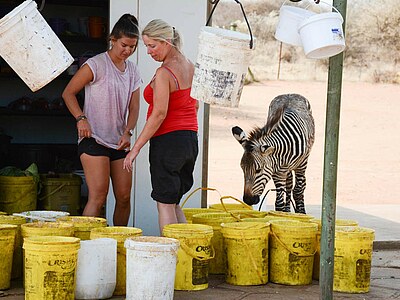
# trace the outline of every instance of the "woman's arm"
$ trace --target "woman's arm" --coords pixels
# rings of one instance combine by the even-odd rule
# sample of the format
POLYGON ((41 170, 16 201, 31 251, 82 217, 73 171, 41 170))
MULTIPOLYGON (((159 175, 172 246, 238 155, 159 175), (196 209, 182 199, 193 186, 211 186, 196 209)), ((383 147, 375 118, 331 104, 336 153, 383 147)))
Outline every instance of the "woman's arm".
POLYGON ((163 68, 159 68, 156 73, 155 79, 153 82, 154 86, 153 87, 154 94, 153 105, 153 109, 151 114, 147 120, 145 125, 142 131, 136 141, 130 152, 125 159, 124 164, 124 168, 132 171, 132 163, 139 153, 141 149, 150 139, 155 133, 161 125, 165 118, 167 114, 169 101, 170 90, 170 86, 169 79, 170 75, 163 68))
MULTIPOLYGON (((85 65, 80 68, 67 85, 62 94, 62 97, 68 109, 75 119, 83 115, 82 109, 80 107, 76 96, 85 86, 87 84, 92 81, 94 77, 92 72, 88 65, 85 65)), ((82 118, 77 122, 78 136, 81 137, 90 137, 92 133, 90 126, 87 119, 82 118)))
POLYGON ((127 121, 127 125, 125 129, 123 134, 118 143, 118 148, 116 149, 120 150, 125 149, 130 147, 130 141, 131 135, 130 130, 134 129, 136 126, 139 114, 140 104, 140 90, 139 88, 132 93, 129 105, 129 112, 127 121))
POLYGON ((63 98, 66 105, 71 114, 76 118, 83 114, 78 102, 76 95, 84 88, 86 84, 93 80, 93 74, 91 70, 88 65, 84 65, 83 67, 79 69, 75 75, 72 78, 65 88, 62 94, 62 98, 63 98))

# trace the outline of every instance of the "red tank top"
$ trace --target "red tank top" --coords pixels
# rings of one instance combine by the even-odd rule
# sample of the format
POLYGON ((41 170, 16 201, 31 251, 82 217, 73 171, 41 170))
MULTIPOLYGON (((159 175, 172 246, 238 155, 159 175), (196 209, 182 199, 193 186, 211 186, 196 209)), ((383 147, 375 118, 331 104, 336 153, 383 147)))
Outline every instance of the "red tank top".
MULTIPOLYGON (((170 69, 166 67, 165 68, 172 74, 177 86, 177 90, 171 93, 169 99, 168 109, 166 117, 156 132, 153 136, 157 136, 168 133, 173 131, 184 130, 198 131, 198 126, 196 106, 196 100, 190 97, 191 88, 184 89, 180 89, 178 81, 176 77, 170 69)), ((145 100, 149 105, 147 116, 147 120, 152 113, 153 107, 154 93, 150 83, 145 88, 143 94, 145 100)))

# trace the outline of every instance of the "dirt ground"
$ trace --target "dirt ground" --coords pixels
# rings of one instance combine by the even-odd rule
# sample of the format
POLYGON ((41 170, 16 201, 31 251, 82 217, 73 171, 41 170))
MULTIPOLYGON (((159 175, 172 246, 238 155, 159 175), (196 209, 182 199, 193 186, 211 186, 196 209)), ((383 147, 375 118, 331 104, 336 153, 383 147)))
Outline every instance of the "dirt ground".
MULTIPOLYGON (((400 196, 400 137, 398 133, 400 129, 399 106, 400 85, 366 83, 362 82, 344 82, 342 90, 339 143, 337 194, 337 205, 398 204, 400 196)), ((310 82, 298 81, 268 81, 244 86, 239 108, 211 107, 210 122, 209 163, 208 186, 218 189, 222 195, 229 195, 241 199, 243 188, 243 176, 239 164, 243 151, 240 145, 231 134, 231 127, 237 125, 248 131, 257 126, 262 126, 265 122, 270 101, 277 95, 287 93, 299 93, 309 99, 312 107, 316 128, 316 138, 310 157, 306 174, 307 184, 305 195, 306 204, 322 204, 322 194, 327 92, 327 82, 315 81, 310 82)), ((215 193, 209 192, 209 204, 218 201, 215 193)), ((268 205, 272 205, 276 196, 272 194, 267 199, 268 205)), ((271 181, 266 188, 274 188, 271 181)))

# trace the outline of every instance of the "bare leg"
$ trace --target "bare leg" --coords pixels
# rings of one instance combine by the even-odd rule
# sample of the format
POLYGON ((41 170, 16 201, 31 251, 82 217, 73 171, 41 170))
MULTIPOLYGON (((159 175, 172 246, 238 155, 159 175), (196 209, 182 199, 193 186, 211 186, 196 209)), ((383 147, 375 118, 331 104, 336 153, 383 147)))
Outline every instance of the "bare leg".
POLYGON ((113 190, 116 202, 113 219, 114 226, 126 226, 128 223, 130 212, 131 205, 130 201, 132 182, 132 174, 125 169, 123 169, 123 159, 119 159, 111 162, 111 175, 113 190))
POLYGON ((160 235, 162 235, 162 231, 165 225, 178 223, 178 219, 175 210, 176 204, 166 204, 158 202, 157 201, 158 217, 159 223, 160 235))
POLYGON ((109 177, 110 175, 109 158, 104 156, 90 156, 84 153, 80 157, 84 171, 86 180, 88 187, 88 202, 85 207, 83 213, 84 216, 93 216, 98 217, 105 203, 109 188, 109 177))
POLYGON ((178 223, 187 223, 187 221, 183 211, 182 212, 182 207, 181 209, 180 205, 176 205, 175 210, 175 212, 177 217, 178 223))

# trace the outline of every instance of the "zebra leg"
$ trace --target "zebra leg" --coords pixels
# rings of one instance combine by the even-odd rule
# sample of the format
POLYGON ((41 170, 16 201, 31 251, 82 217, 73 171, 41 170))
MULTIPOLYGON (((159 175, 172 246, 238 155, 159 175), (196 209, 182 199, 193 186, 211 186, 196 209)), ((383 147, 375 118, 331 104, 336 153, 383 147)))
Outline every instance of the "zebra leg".
POLYGON ((273 179, 275 185, 276 191, 275 211, 285 211, 284 195, 285 191, 285 180, 282 179, 274 176, 273 179))
MULTIPOLYGON (((284 211, 286 212, 290 212, 290 206, 292 199, 293 181, 293 174, 291 170, 287 175, 286 182, 285 204, 285 208, 284 211)), ((295 206, 294 209, 296 210, 295 206)))
POLYGON ((306 214, 304 200, 304 193, 306 186, 306 184, 305 169, 295 170, 295 186, 293 192, 293 197, 296 205, 295 209, 297 213, 301 213, 306 214))

